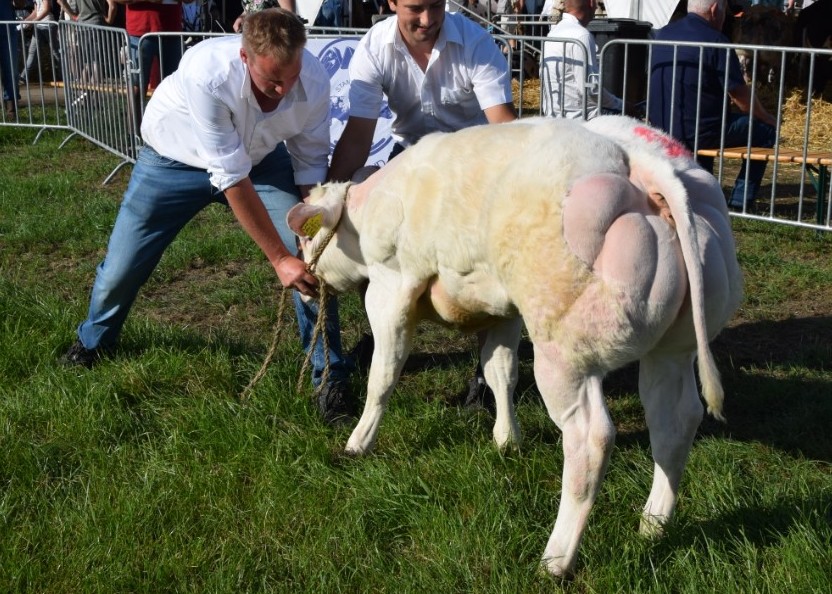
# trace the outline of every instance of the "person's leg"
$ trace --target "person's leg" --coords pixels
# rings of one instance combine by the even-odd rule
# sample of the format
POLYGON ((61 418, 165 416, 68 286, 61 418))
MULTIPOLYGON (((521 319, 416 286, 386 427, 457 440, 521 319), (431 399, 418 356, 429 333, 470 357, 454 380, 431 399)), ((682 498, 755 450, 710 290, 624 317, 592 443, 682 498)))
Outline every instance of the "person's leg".
POLYGON ((57 82, 62 81, 62 73, 61 50, 58 35, 58 26, 49 24, 45 37, 48 42, 51 61, 50 64, 50 70, 52 74, 52 81, 57 82))
POLYGON ((144 147, 140 152, 111 234, 105 259, 98 267, 90 301, 88 317, 78 328, 78 337, 85 350, 109 349, 114 346, 130 309, 139 291, 157 265, 164 251, 183 226, 211 201, 210 187, 207 173, 160 156, 151 147, 144 147))
MULTIPOLYGON (((286 222, 286 213, 301 200, 295 183, 291 160, 284 144, 280 144, 275 150, 260 163, 252 168, 251 177, 253 184, 265 206, 280 237, 290 251, 294 251, 296 239, 286 222)), ((326 331, 329 347, 329 384, 347 381, 349 374, 349 367, 342 353, 337 299, 330 298, 326 312, 327 316, 326 331)), ((303 347, 306 352, 310 348, 312 336, 318 313, 317 303, 313 301, 304 302, 297 293, 293 292, 294 301, 303 347)), ((326 361, 322 337, 315 344, 312 359, 313 373, 312 382, 316 387, 320 384, 326 361)))
POLYGON ((182 56, 182 51, 181 38, 177 37, 161 37, 161 54, 159 58, 160 70, 160 77, 163 78, 170 75, 177 69, 182 56))
POLYGON ((131 56, 133 63, 133 67, 139 69, 138 83, 139 87, 139 92, 144 102, 149 85, 152 67, 154 58, 158 55, 157 39, 151 37, 143 40, 139 37, 130 36, 131 56))
POLYGON ((38 62, 39 42, 38 28, 33 28, 31 37, 29 41, 28 50, 23 70, 21 73, 21 77, 27 79, 34 74, 34 70, 38 62))
POLYGON ((18 87, 16 69, 18 61, 18 32, 13 24, 0 25, 0 83, 3 89, 3 98, 5 107, 8 113, 17 112, 17 104, 20 98, 18 87))
MULTIPOLYGON (((744 160, 737 177, 728 205, 733 208, 741 208, 751 206, 756 199, 765 171, 766 161, 750 161, 750 165, 744 160), (746 166, 748 170, 748 183, 746 183, 746 166)), ((748 135, 750 120, 748 115, 735 114, 731 116, 726 132, 725 139, 726 146, 746 146, 748 142, 748 135)), ((776 128, 756 120, 751 125, 751 147, 773 147, 776 139, 776 128)))

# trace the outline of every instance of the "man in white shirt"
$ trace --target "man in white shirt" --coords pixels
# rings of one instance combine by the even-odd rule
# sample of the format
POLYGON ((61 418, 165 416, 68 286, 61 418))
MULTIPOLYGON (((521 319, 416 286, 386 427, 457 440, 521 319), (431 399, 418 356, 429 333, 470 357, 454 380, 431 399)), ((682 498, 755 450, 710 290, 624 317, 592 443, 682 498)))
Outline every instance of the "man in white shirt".
MULTIPOLYGON (((598 0, 564 0, 564 10, 561 20, 551 28, 547 37, 574 41, 548 41, 544 43, 542 75, 541 79, 543 115, 576 119, 584 117, 584 99, 586 99, 586 118, 590 119, 599 114, 597 79, 599 68, 596 43, 593 35, 586 27, 594 18, 598 0), (588 90, 587 83, 591 85, 588 90)), ((602 87, 600 91, 601 107, 614 112, 622 112, 623 101, 602 87)))
MULTIPOLYGON (((517 119, 513 104, 510 74, 506 58, 487 31, 460 13, 446 13, 444 0, 388 0, 395 15, 374 25, 361 40, 350 62, 349 116, 346 126, 335 147, 328 177, 333 180, 348 180, 367 161, 384 94, 393 113, 392 134, 395 144, 390 159, 425 135, 435 131, 451 132, 479 124, 508 122, 517 119)), ((487 394, 485 380, 479 365, 477 373, 470 383, 466 398, 466 405, 476 406, 493 403, 493 395, 487 394)), ((360 366, 366 365, 372 350, 372 336, 366 335, 352 351, 360 366)), ((369 191, 377 178, 374 174, 355 191, 369 191)), ((499 147, 484 147, 484 150, 499 150, 499 147)))
POLYGON ((472 125, 510 121, 516 118, 512 100, 511 79, 506 59, 487 31, 460 13, 446 13, 443 0, 389 0, 396 15, 378 22, 362 38, 350 62, 349 117, 345 128, 335 148, 329 173, 329 179, 346 180, 367 161, 384 93, 394 115, 392 130, 396 154, 428 133, 436 131, 455 131, 472 125))
MULTIPOLYGON (((271 8, 247 17, 243 35, 207 39, 186 52, 177 71, 163 80, 148 104, 141 128, 145 145, 140 152, 111 235, 105 260, 98 268, 87 319, 78 327, 78 340, 63 357, 66 363, 90 367, 113 348, 135 297, 178 232, 203 208, 214 202, 229 204, 239 223, 269 259, 283 286, 295 289, 294 299, 305 349, 309 347, 316 317, 315 307, 303 303, 297 293, 315 296, 317 282, 296 254, 295 239, 285 222, 285 213, 326 176, 329 144, 330 81, 319 60, 303 48, 307 40, 304 26, 292 12, 271 8)), ((336 422, 357 412, 340 405, 347 390, 348 371, 342 356, 336 303, 329 310, 327 328, 330 351, 330 383, 318 390, 326 422, 336 422)), ((313 383, 319 384, 326 360, 321 340, 313 352, 313 383)))

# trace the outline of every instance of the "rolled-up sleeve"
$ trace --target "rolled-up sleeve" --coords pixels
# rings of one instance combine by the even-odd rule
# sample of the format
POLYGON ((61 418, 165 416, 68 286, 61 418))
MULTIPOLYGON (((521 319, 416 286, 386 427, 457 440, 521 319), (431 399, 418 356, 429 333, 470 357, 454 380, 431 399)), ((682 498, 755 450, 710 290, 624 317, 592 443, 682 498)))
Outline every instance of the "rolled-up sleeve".
POLYGON ((480 108, 484 110, 499 105, 512 102, 512 93, 510 72, 506 66, 506 58, 489 36, 477 44, 474 55, 469 63, 475 63, 472 75, 473 88, 480 108))
POLYGON ((351 60, 349 70, 350 83, 349 92, 349 116, 373 119, 378 119, 383 99, 383 94, 381 69, 377 60, 369 51, 365 39, 361 40, 351 60))

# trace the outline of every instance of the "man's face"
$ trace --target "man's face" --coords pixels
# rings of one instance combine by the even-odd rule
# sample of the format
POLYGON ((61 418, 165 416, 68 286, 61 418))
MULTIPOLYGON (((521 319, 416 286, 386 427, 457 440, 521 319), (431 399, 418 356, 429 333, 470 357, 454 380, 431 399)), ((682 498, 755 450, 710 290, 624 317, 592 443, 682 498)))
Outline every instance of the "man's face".
POLYGON ((389 7, 396 12, 398 19, 398 26, 402 36, 409 45, 420 45, 427 42, 432 43, 436 41, 440 30, 444 22, 445 14, 445 0, 399 0, 395 4, 393 0, 389 0, 389 7))
POLYGON ((300 75, 302 64, 300 51, 296 58, 290 62, 281 64, 273 57, 266 55, 251 55, 246 52, 245 48, 241 48, 241 58, 248 67, 252 84, 265 96, 272 99, 280 99, 290 92, 300 75))

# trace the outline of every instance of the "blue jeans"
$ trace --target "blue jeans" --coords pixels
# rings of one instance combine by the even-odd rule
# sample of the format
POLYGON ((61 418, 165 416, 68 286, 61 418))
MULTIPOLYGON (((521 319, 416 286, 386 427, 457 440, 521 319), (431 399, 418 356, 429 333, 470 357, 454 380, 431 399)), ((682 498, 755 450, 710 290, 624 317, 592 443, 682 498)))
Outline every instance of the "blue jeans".
MULTIPOLYGON (((746 167, 749 162, 744 160, 736 179, 728 205, 733 208, 743 208, 744 203, 749 206, 753 204, 756 199, 765 171, 766 161, 750 161, 748 177, 748 182, 746 186, 746 167)), ((747 146, 750 117, 745 114, 729 114, 727 127, 725 133, 725 147, 747 146)), ((752 127, 751 146, 770 148, 774 146, 776 139, 776 129, 768 124, 755 120, 752 127)), ((709 172, 713 173, 714 157, 699 157, 699 163, 709 172)), ((716 142, 700 143, 699 148, 719 148, 719 141, 717 137, 716 142)))
POLYGON ((159 58, 159 69, 160 77, 163 78, 171 74, 177 69, 182 56, 182 50, 180 38, 176 36, 156 36, 146 39, 140 44, 141 37, 129 36, 130 57, 134 68, 140 68, 139 76, 133 79, 133 84, 138 86, 142 95, 146 94, 148 89, 151 71, 154 58, 159 58))
MULTIPOLYGON (((214 202, 226 204, 223 194, 210 185, 207 172, 161 156, 148 145, 141 149, 111 234, 105 260, 98 266, 87 318, 78 328, 78 337, 86 349, 113 348, 131 307, 140 289, 150 276, 168 246, 180 231, 199 211, 214 202)), ((295 237, 286 224, 286 212, 300 200, 286 146, 281 143, 270 155, 252 169, 250 177, 284 244, 290 247, 295 245, 295 237)), ((330 382, 347 380, 349 369, 342 355, 337 299, 331 299, 328 306, 326 330, 330 348, 330 382)), ((294 302, 304 350, 308 352, 317 315, 317 305, 313 302, 305 303, 295 294, 294 302)), ((325 362, 323 339, 316 343, 312 358, 313 385, 319 385, 325 362)))
POLYGON ((9 23, 0 25, 0 83, 3 89, 3 101, 12 101, 16 105, 20 98, 18 87, 17 67, 19 46, 19 34, 13 23, 9 23))

